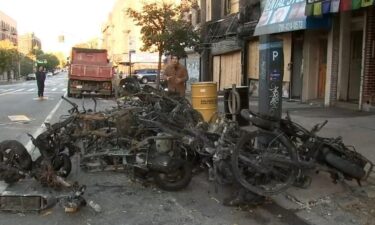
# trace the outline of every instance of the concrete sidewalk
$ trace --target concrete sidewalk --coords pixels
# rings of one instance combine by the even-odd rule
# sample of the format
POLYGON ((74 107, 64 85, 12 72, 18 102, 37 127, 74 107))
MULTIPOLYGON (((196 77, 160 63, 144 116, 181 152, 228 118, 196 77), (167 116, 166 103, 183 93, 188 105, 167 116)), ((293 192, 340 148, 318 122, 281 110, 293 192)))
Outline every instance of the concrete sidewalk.
MULTIPOLYGON (((301 218, 311 224, 321 225, 330 224, 330 225, 360 224, 366 225, 375 224, 375 173, 372 173, 368 181, 359 186, 356 181, 348 181, 344 184, 340 183, 334 184, 328 174, 323 172, 316 174, 315 171, 311 171, 312 183, 310 187, 306 189, 301 189, 293 187, 289 189, 284 193, 278 195, 272 198, 272 201, 285 208, 293 211, 301 218)), ((375 113, 371 112, 361 112, 351 105, 344 108, 332 107, 326 108, 320 103, 305 104, 298 102, 292 102, 283 100, 283 112, 289 111, 292 120, 311 130, 315 124, 328 120, 327 124, 319 133, 320 136, 327 137, 333 137, 342 136, 344 143, 355 147, 357 151, 375 163, 375 113)), ((249 102, 250 110, 257 111, 258 99, 252 97, 249 102)), ((224 111, 224 102, 219 97, 218 107, 220 112, 224 111)))

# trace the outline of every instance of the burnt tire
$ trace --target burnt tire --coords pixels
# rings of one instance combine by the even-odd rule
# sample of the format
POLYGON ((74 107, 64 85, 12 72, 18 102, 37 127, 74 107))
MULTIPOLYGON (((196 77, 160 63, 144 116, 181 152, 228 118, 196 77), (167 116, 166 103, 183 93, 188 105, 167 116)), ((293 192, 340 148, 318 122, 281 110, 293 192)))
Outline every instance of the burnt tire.
POLYGON ((245 189, 262 196, 268 196, 275 195, 284 191, 292 185, 296 178, 298 169, 293 163, 298 161, 295 147, 289 142, 285 136, 272 132, 259 130, 251 133, 244 132, 237 142, 231 158, 233 174, 237 182, 241 184, 245 189), (268 157, 272 155, 274 157, 268 157))
POLYGON ((167 191, 178 191, 188 186, 192 178, 192 167, 190 163, 186 161, 184 161, 181 165, 170 173, 154 172, 153 174, 154 180, 157 186, 161 189, 167 191))
POLYGON ((11 184, 16 182, 24 177, 24 174, 20 171, 29 171, 32 166, 32 160, 30 155, 27 151, 25 147, 19 142, 15 140, 7 140, 0 143, 0 162, 5 165, 1 167, 2 169, 0 176, 6 183, 11 184))
POLYGON ((357 179, 362 179, 366 174, 365 170, 353 162, 352 162, 348 160, 344 159, 332 152, 327 152, 325 156, 325 159, 328 164, 344 174, 346 176, 357 179))
POLYGON ((32 166, 32 159, 30 155, 27 151, 23 144, 22 145, 19 141, 13 140, 7 140, 0 143, 0 162, 2 162, 6 163, 11 166, 23 170, 30 170, 32 166))
POLYGON ((67 93, 67 97, 71 97, 74 95, 71 94, 70 85, 70 81, 68 81, 67 93))

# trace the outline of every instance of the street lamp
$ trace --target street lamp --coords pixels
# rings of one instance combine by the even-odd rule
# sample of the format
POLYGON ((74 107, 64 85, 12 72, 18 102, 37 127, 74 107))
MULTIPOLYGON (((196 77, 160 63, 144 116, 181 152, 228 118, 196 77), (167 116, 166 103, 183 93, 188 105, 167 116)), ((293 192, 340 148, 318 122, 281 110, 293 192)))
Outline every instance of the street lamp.
POLYGON ((135 50, 129 50, 129 76, 131 76, 131 71, 132 73, 131 69, 132 65, 131 58, 132 54, 136 53, 135 52, 135 50))

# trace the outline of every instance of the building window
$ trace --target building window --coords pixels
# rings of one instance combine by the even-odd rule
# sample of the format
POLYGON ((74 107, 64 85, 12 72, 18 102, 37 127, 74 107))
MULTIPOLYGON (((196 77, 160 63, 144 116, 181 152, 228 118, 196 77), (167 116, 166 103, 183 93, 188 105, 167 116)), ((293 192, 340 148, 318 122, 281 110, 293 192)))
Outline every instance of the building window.
POLYGON ((239 12, 239 0, 225 0, 225 15, 227 15, 239 12))
POLYGON ((212 17, 212 0, 207 0, 206 5, 206 21, 211 21, 212 17))

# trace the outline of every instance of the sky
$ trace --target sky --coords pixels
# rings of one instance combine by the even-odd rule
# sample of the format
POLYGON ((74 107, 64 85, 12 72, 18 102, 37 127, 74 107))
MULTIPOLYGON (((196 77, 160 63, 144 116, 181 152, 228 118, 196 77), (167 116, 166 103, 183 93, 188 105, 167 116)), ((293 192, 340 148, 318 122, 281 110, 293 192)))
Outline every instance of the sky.
POLYGON ((36 36, 40 38, 42 43, 42 50, 45 52, 50 52, 61 51, 67 54, 74 43, 79 43, 95 37, 101 37, 100 30, 103 23, 107 20, 109 12, 112 10, 116 0, 0 0, 0 11, 13 18, 17 23, 18 34, 21 35, 28 32, 34 32, 36 36), (65 43, 58 43, 58 35, 65 35, 65 43))

